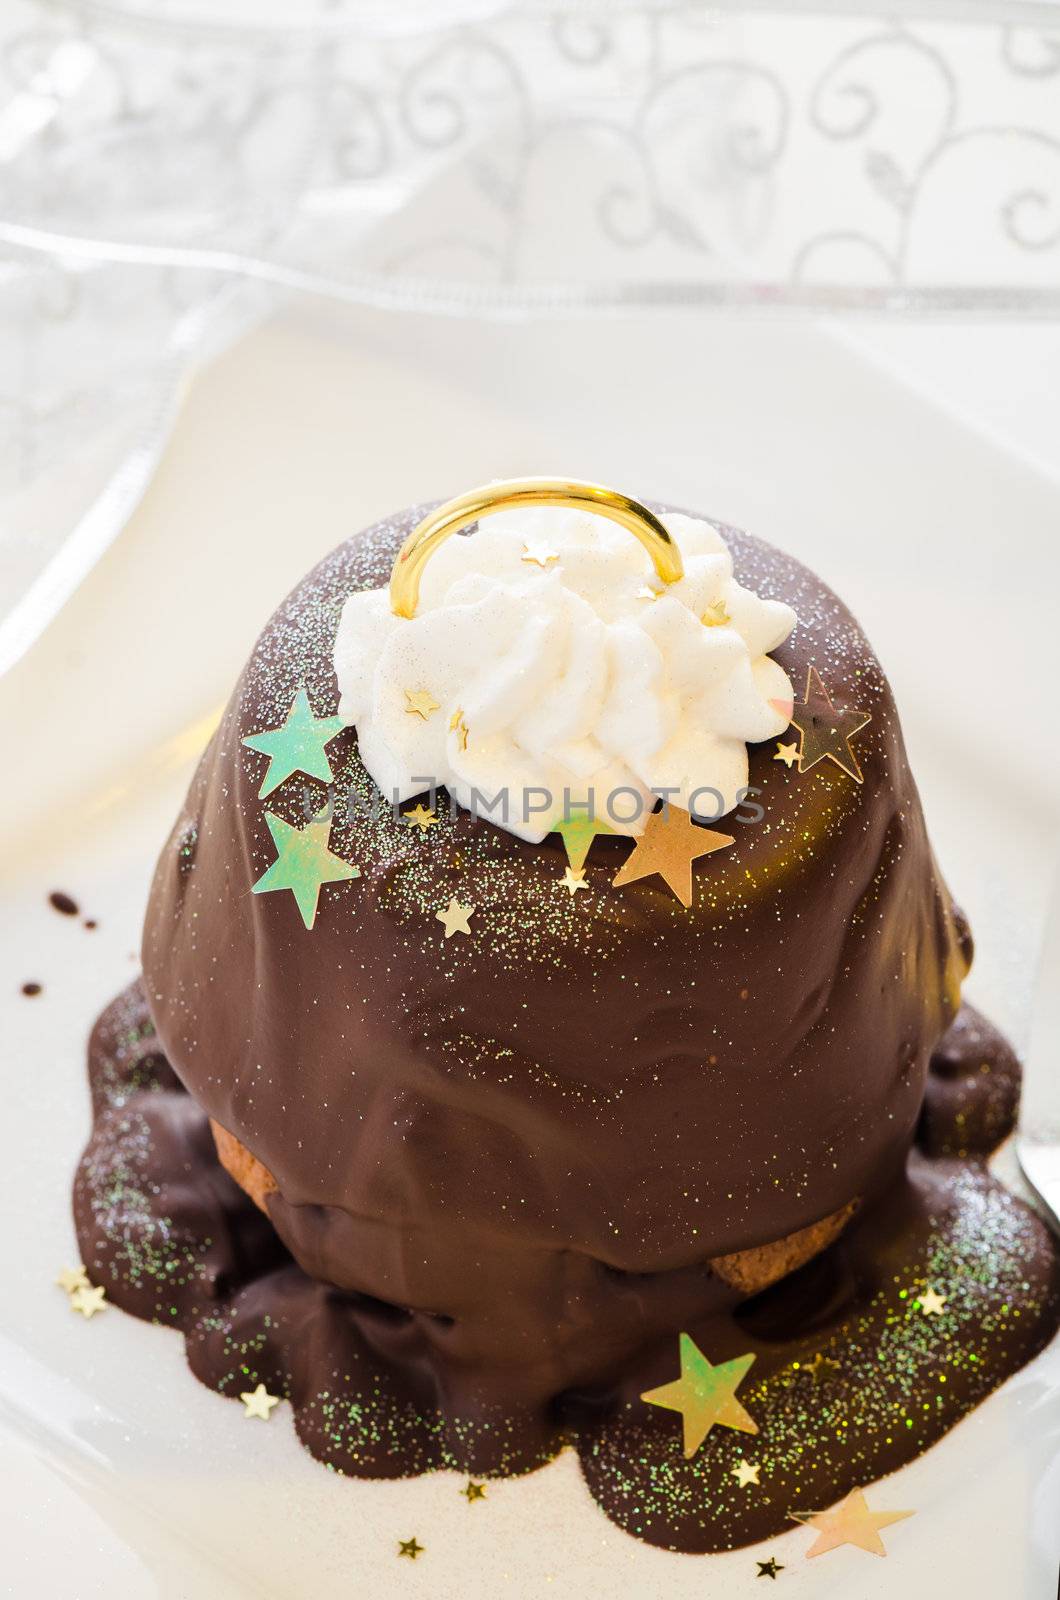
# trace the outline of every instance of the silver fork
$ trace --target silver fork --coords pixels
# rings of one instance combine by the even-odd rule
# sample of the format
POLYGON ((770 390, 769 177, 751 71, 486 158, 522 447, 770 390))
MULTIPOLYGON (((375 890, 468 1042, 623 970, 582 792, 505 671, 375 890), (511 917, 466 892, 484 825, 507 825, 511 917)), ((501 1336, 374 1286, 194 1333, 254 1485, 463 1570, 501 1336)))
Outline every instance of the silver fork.
POLYGON ((1060 876, 1053 887, 1038 975, 1016 1140, 1017 1157, 1026 1180, 1037 1195, 1053 1228, 1060 1233, 1060 876))

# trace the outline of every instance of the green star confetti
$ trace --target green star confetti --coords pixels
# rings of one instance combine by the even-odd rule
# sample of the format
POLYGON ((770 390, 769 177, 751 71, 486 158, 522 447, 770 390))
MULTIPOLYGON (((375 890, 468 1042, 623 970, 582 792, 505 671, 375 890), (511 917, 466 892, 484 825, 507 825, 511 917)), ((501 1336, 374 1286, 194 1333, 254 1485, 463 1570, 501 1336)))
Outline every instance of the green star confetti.
POLYGON ((582 869, 594 839, 598 835, 612 835, 615 830, 604 821, 580 813, 558 823, 554 831, 561 835, 570 867, 576 873, 582 869))
POLYGON ((271 758, 258 798, 264 798, 283 783, 289 776, 298 771, 327 783, 333 782, 333 771, 323 748, 346 726, 338 715, 317 719, 313 714, 307 692, 303 686, 296 695, 284 724, 279 728, 243 737, 242 744, 271 758))
POLYGON ((332 853, 329 848, 331 821, 324 811, 300 831, 270 812, 266 812, 266 820, 278 853, 277 859, 252 887, 255 894, 288 889, 293 893, 306 928, 311 930, 315 921, 320 890, 323 884, 359 878, 360 869, 332 853))
POLYGON ((758 1432, 758 1426, 735 1397, 735 1391, 756 1358, 752 1353, 714 1366, 687 1333, 680 1333, 681 1377, 670 1383, 642 1394, 641 1399, 649 1404, 676 1411, 682 1414, 685 1457, 692 1457, 715 1424, 754 1434, 758 1432))

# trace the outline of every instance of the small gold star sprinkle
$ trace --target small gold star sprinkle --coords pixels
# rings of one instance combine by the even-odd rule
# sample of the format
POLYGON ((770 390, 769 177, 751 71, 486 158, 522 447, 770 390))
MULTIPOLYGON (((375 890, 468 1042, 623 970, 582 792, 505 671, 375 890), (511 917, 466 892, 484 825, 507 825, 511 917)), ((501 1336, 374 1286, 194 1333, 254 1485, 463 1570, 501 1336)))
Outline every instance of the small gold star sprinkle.
POLYGON ((788 769, 798 763, 798 742, 785 743, 778 741, 776 753, 773 757, 774 761, 782 761, 788 769))
POLYGON ((416 1541, 415 1535, 412 1539, 399 1541, 398 1553, 399 1557, 405 1557, 414 1560, 426 1549, 416 1541))
POLYGON ((563 877, 559 881, 560 885, 566 888, 572 898, 578 890, 588 890, 588 885, 583 871, 574 871, 569 865, 565 870, 563 877))
POLYGON ((458 932, 470 935, 469 917, 476 911, 474 905, 463 905, 456 898, 452 898, 446 910, 436 912, 436 919, 443 923, 445 928, 445 937, 448 939, 458 932))
POLYGON ((872 721, 871 714, 860 709, 836 707, 815 668, 808 667, 806 695, 803 703, 793 708, 791 723, 802 735, 799 754, 799 771, 803 775, 824 759, 830 759, 859 784, 863 782, 863 774, 849 743, 850 738, 872 721))
POLYGON ((468 746, 469 731, 465 722, 462 708, 457 708, 451 716, 448 730, 459 733, 460 737, 461 749, 466 750, 468 746))
POLYGON ((420 803, 404 815, 404 820, 407 824, 416 827, 425 832, 431 827, 437 825, 439 820, 432 809, 426 807, 420 803))
POLYGON ((758 1571, 756 1575, 758 1578, 765 1577, 775 1580, 778 1573, 785 1570, 784 1565, 776 1562, 775 1558, 770 1557, 768 1561, 757 1561, 758 1571))
POLYGON ((55 1281, 57 1285, 69 1294, 73 1294, 77 1290, 90 1287, 86 1269, 81 1263, 76 1268, 64 1268, 60 1273, 55 1281))
POLYGON ((730 622, 731 618, 721 601, 708 606, 701 617, 702 623, 708 627, 722 626, 730 622))
POLYGON ((819 1382, 835 1373, 841 1371, 840 1362, 818 1351, 811 1362, 806 1363, 803 1370, 813 1377, 815 1382, 819 1382))
POLYGON ((730 846, 735 842, 733 837, 695 825, 687 811, 671 806, 649 816, 645 829, 613 880, 614 886, 621 886, 652 875, 659 875, 686 909, 691 907, 693 894, 692 862, 700 857, 730 846))
POLYGON ((536 544, 524 543, 521 558, 522 562, 536 565, 543 569, 559 561, 559 556, 558 552, 543 544, 536 544))
POLYGON ((105 1290, 102 1286, 82 1286, 73 1291, 70 1296, 69 1303, 72 1310, 82 1315, 86 1320, 90 1320, 96 1314, 106 1309, 105 1290))
POLYGON ((759 1480, 760 1464, 754 1464, 742 1459, 731 1468, 731 1475, 736 1478, 740 1487, 746 1487, 752 1484, 759 1487, 759 1480))
POLYGON ((562 839, 570 867, 576 872, 582 869, 596 837, 600 835, 614 835, 614 830, 608 823, 584 813, 579 813, 557 822, 555 829, 562 839))
POLYGON ((881 1556, 887 1555, 879 1530, 912 1516, 913 1511, 874 1512, 869 1509, 862 1490, 856 1488, 839 1504, 827 1511, 790 1513, 791 1519, 800 1522, 817 1533, 817 1540, 806 1553, 808 1559, 848 1544, 881 1556))
POLYGON ((944 1312, 948 1298, 930 1287, 919 1296, 919 1304, 921 1312, 925 1315, 939 1315, 944 1312))
POLYGON ((333 772, 323 748, 345 727, 343 721, 338 715, 317 719, 312 711, 307 691, 303 686, 296 695, 282 727, 244 737, 242 742, 246 747, 269 756, 269 764, 258 797, 263 799, 297 770, 326 783, 333 782, 333 772))
POLYGON ((758 1425, 734 1396, 736 1389, 755 1360, 753 1353, 714 1366, 686 1332, 679 1335, 681 1378, 642 1394, 640 1398, 648 1404, 676 1411, 682 1415, 685 1458, 692 1458, 715 1424, 753 1434, 758 1432, 758 1425))
POLYGON ((404 690, 407 703, 405 710, 408 715, 419 715, 425 722, 439 707, 439 703, 435 701, 429 692, 425 690, 412 691, 404 690))
POLYGON ((245 1418, 258 1418, 266 1421, 270 1420, 272 1411, 280 1402, 280 1398, 269 1394, 263 1383, 259 1382, 254 1390, 240 1393, 240 1398, 245 1408, 245 1418))
POLYGON ((468 1504, 486 1498, 486 1488, 484 1484, 469 1481, 465 1488, 459 1492, 466 1498, 468 1504))

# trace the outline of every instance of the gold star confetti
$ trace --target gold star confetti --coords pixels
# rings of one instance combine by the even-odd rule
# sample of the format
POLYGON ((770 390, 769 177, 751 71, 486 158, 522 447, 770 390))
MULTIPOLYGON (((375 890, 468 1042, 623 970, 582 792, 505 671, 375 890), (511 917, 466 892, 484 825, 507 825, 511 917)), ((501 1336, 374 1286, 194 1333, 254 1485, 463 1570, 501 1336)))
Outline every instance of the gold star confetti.
POLYGON ((912 1516, 913 1511, 874 1512, 869 1509, 862 1490, 856 1488, 839 1504, 828 1511, 788 1513, 792 1519, 802 1523, 817 1533, 818 1537, 806 1554, 809 1559, 848 1544, 881 1556, 887 1555, 879 1530, 912 1516))
POLYGON ((418 715, 425 721, 439 708, 439 704, 427 690, 410 691, 405 689, 405 697, 408 702, 405 709, 408 715, 418 715))
POLYGON ((719 601, 707 607, 701 617, 702 623, 708 627, 722 626, 730 622, 731 618, 723 603, 719 601))
POLYGON ((798 746, 797 742, 785 743, 778 741, 776 753, 772 760, 783 762, 789 769, 798 762, 798 746))
POLYGON ((559 881, 560 885, 566 888, 572 898, 578 890, 588 890, 588 885, 583 871, 575 871, 568 864, 563 876, 559 881))
POLYGON ((82 1286, 72 1292, 69 1299, 70 1306, 73 1311, 82 1315, 86 1320, 90 1320, 96 1314, 106 1309, 105 1290, 102 1286, 82 1286))
POLYGON ((688 811, 671 806, 649 816, 644 832, 612 881, 616 887, 653 875, 660 876, 686 909, 692 905, 692 862, 700 857, 732 845, 735 838, 693 824, 688 811))
POLYGON ((793 708, 791 722, 802 736, 799 753, 799 770, 803 775, 824 759, 830 759, 859 784, 863 782, 863 774, 849 743, 850 738, 872 720, 869 713, 860 709, 835 707, 815 667, 808 667, 806 695, 803 703, 793 708))
POLYGON ((313 714, 307 692, 303 686, 297 693, 291 705, 285 722, 281 727, 243 737, 242 744, 271 758, 258 797, 263 799, 297 770, 327 783, 332 782, 334 774, 323 748, 346 726, 338 715, 317 719, 313 714))
POLYGON ((934 1289, 929 1287, 918 1297, 921 1312, 925 1315, 939 1315, 944 1312, 948 1298, 940 1294, 934 1289))
POLYGON ((452 898, 447 909, 436 913, 436 919, 443 923, 445 927, 445 937, 448 939, 458 932, 470 935, 469 917, 476 911, 474 905, 463 905, 456 898, 452 898))
POLYGON ((399 1541, 398 1553, 399 1557, 406 1557, 412 1560, 417 1559, 418 1555, 424 1552, 425 1548, 419 1544, 415 1536, 412 1539, 399 1541))
POLYGON ((469 1480, 468 1484, 460 1492, 466 1499, 469 1505, 474 1502, 486 1498, 486 1488, 484 1484, 474 1482, 469 1480))
POLYGON ((775 1580, 778 1573, 785 1570, 784 1565, 776 1562, 775 1558, 771 1557, 766 1561, 757 1561, 758 1571, 756 1575, 757 1578, 766 1577, 775 1580))
POLYGON ((754 1464, 742 1459, 731 1468, 731 1475, 736 1478, 740 1487, 746 1487, 752 1484, 759 1487, 759 1474, 761 1469, 759 1464, 754 1464))
POLYGON ((301 830, 295 828, 270 812, 266 812, 266 821, 278 853, 277 858, 252 888, 254 895, 287 889, 293 893, 306 929, 312 929, 315 921, 320 891, 323 884, 354 879, 360 877, 360 869, 334 854, 329 848, 331 821, 324 810, 301 830))
POLYGON ((448 730, 459 733, 460 737, 461 749, 466 750, 468 746, 469 731, 464 720, 464 714, 462 708, 457 708, 451 716, 448 730))
POLYGON ((562 839, 570 867, 576 872, 582 869, 596 837, 602 835, 613 835, 615 831, 608 823, 586 814, 579 813, 559 821, 554 830, 562 839))
POLYGON ((60 1273, 55 1281, 57 1285, 69 1294, 73 1294, 77 1290, 90 1287, 86 1269, 81 1263, 74 1268, 64 1268, 60 1273))
POLYGON ((253 1391, 242 1392, 239 1397, 245 1408, 245 1417, 270 1421, 272 1409, 280 1404, 280 1398, 270 1394, 263 1383, 259 1382, 253 1391))
POLYGON ((684 1453, 687 1459, 693 1456, 715 1424, 753 1434, 758 1433, 758 1426, 735 1397, 736 1389, 755 1360, 753 1353, 716 1365, 712 1364, 686 1332, 679 1335, 681 1377, 670 1383, 642 1394, 641 1399, 649 1404, 680 1412, 683 1420, 684 1453))
POLYGON ((524 543, 521 558, 522 562, 536 565, 543 569, 559 561, 559 553, 548 546, 538 543, 534 544, 524 543))
POLYGON ((421 804, 416 805, 413 809, 404 814, 404 820, 407 824, 416 827, 425 832, 431 827, 437 825, 439 820, 432 809, 421 804))
POLYGON ((818 1382, 841 1370, 840 1362, 818 1351, 812 1360, 804 1365, 803 1370, 813 1377, 814 1381, 818 1382))

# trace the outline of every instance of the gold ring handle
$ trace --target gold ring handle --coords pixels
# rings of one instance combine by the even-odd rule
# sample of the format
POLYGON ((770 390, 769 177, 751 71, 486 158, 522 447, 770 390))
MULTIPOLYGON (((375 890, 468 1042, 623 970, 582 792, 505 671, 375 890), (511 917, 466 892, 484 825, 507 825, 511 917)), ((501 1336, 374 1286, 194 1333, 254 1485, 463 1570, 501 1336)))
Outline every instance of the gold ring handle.
POLYGON ((572 508, 595 513, 619 524, 633 534, 645 548, 662 583, 670 584, 683 578, 682 558, 673 538, 656 515, 637 500, 598 484, 574 480, 528 477, 497 482, 466 492, 431 511, 409 534, 396 557, 390 580, 390 601, 392 613, 409 619, 415 615, 423 569, 437 547, 459 529, 496 511, 524 506, 572 508))

